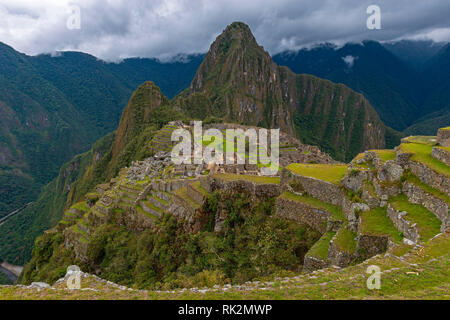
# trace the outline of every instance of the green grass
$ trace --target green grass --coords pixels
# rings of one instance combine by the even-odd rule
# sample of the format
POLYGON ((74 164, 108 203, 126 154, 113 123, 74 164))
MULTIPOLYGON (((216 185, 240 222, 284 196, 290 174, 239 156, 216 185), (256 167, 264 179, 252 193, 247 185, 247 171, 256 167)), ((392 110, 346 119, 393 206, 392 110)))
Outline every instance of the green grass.
POLYGON ((437 148, 441 149, 445 151, 450 152, 450 147, 437 146, 437 148))
POLYGON ((289 200, 295 201, 312 206, 312 207, 325 210, 331 213, 333 219, 338 220, 344 221, 346 219, 340 207, 330 204, 312 197, 307 195, 302 195, 302 196, 289 192, 285 192, 279 196, 289 200))
POLYGON ((161 209, 157 207, 148 201, 144 200, 142 202, 149 208, 153 210, 162 214, 163 213, 165 212, 161 209))
POLYGON ((450 198, 447 194, 424 183, 416 176, 410 172, 409 171, 406 175, 406 181, 407 181, 419 187, 424 191, 429 194, 447 203, 448 204, 450 204, 450 198))
POLYGON ((435 215, 424 207, 420 205, 410 203, 405 195, 399 195, 389 200, 393 208, 400 211, 405 211, 409 214, 404 218, 416 224, 422 241, 426 241, 428 240, 440 232, 441 222, 435 215))
POLYGON ((236 181, 243 180, 260 184, 279 184, 280 182, 280 178, 278 177, 267 176, 245 175, 240 175, 228 173, 221 173, 213 176, 215 178, 216 178, 227 181, 236 181))
POLYGON ((450 125, 449 127, 445 127, 440 129, 441 130, 450 130, 450 125))
POLYGON ((357 242, 355 239, 357 235, 356 233, 351 231, 346 228, 346 226, 342 226, 338 231, 335 238, 334 237, 334 242, 339 249, 348 253, 354 253, 356 252, 357 242))
POLYGON ((396 156, 396 152, 394 150, 388 149, 384 149, 386 150, 369 150, 373 152, 374 152, 379 156, 382 161, 394 160, 396 156))
POLYGON ((333 238, 336 233, 334 232, 326 232, 311 248, 306 255, 324 260, 327 259, 331 239, 333 238))
POLYGON ((415 143, 422 144, 431 145, 431 146, 436 144, 436 141, 437 137, 435 136, 411 136, 404 139, 410 143, 415 143))
POLYGON ((73 205, 72 204, 72 208, 85 212, 86 212, 90 209, 87 206, 86 202, 84 201, 77 203, 73 205))
POLYGON ((401 233, 396 229, 393 223, 389 218, 386 213, 386 206, 381 208, 377 208, 364 212, 360 212, 361 220, 361 226, 360 224, 361 233, 370 235, 379 236, 385 235, 389 236, 396 242, 400 242, 402 239, 401 233))
POLYGON ((400 145, 401 151, 413 154, 411 160, 419 162, 424 164, 438 173, 446 176, 450 176, 450 167, 443 163, 437 160, 431 156, 432 149, 431 145, 416 143, 404 143, 400 145))
POLYGON ((339 184, 341 179, 343 178, 347 170, 347 166, 345 165, 316 164, 301 164, 295 163, 287 166, 286 168, 292 172, 300 175, 310 177, 329 182, 335 184, 339 184))
POLYGON ((193 208, 195 209, 199 208, 201 204, 198 203, 193 200, 187 193, 187 187, 183 187, 175 191, 174 194, 183 199, 193 208))
POLYGON ((196 190, 205 196, 209 196, 211 194, 200 185, 200 181, 197 181, 191 184, 191 186, 196 190))

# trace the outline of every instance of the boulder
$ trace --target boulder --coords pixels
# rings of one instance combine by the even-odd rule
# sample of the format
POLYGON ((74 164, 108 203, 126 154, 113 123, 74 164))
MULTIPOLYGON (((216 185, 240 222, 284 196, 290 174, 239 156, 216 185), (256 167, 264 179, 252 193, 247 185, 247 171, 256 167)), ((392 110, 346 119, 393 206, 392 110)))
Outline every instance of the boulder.
POLYGON ((404 170, 401 166, 397 164, 392 160, 388 160, 379 168, 377 178, 378 176, 378 180, 382 181, 395 182, 399 181, 401 177, 403 174, 404 170))

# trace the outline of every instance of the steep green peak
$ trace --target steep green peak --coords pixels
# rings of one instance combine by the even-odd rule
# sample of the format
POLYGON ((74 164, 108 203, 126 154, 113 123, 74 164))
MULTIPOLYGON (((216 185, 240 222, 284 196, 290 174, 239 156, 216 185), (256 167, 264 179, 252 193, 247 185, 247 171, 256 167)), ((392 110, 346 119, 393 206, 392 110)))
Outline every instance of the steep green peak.
POLYGON ((234 22, 225 28, 225 29, 216 39, 212 44, 191 84, 192 91, 201 91, 206 88, 216 85, 235 84, 236 77, 240 79, 254 73, 264 74, 265 69, 268 65, 271 70, 274 64, 269 54, 257 42, 251 31, 249 26, 241 22, 234 22))

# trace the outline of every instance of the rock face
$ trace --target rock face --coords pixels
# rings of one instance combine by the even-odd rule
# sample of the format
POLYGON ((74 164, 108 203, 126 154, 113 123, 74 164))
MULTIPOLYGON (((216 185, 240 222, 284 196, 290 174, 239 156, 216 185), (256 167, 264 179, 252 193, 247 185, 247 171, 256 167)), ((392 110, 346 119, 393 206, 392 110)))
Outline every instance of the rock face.
POLYGON ((378 173, 378 179, 381 181, 395 182, 399 181, 404 171, 402 167, 394 162, 393 160, 388 160, 390 161, 387 161, 379 168, 378 173))
POLYGON ((193 117, 201 118, 214 117, 227 121, 274 128, 279 128, 283 131, 295 135, 300 132, 300 140, 314 138, 319 145, 326 142, 332 147, 334 155, 338 160, 350 160, 357 152, 373 148, 383 148, 385 144, 385 127, 374 110, 363 96, 342 85, 335 84, 309 75, 296 75, 289 68, 277 66, 266 51, 259 46, 247 25, 237 22, 228 26, 212 45, 191 84, 190 90, 179 97, 175 103, 193 117), (301 119, 302 123, 294 124, 294 118, 301 119), (310 126, 318 121, 318 125, 310 126), (321 115, 320 121, 316 116, 321 115))
POLYGON ((450 128, 442 128, 438 130, 437 137, 437 143, 442 146, 445 147, 450 147, 450 128))

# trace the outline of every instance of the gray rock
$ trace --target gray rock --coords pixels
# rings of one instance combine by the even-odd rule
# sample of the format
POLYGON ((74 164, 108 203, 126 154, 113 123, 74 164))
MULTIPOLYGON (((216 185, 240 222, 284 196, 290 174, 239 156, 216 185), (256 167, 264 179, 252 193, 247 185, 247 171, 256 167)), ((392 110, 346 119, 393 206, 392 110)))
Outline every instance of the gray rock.
POLYGON ((378 171, 378 180, 383 181, 394 182, 399 181, 404 171, 402 167, 394 162, 393 160, 388 160, 382 165, 378 171))
POLYGON ((42 289, 52 287, 48 284, 43 282, 32 282, 30 286, 29 287, 29 288, 33 288, 42 289))

